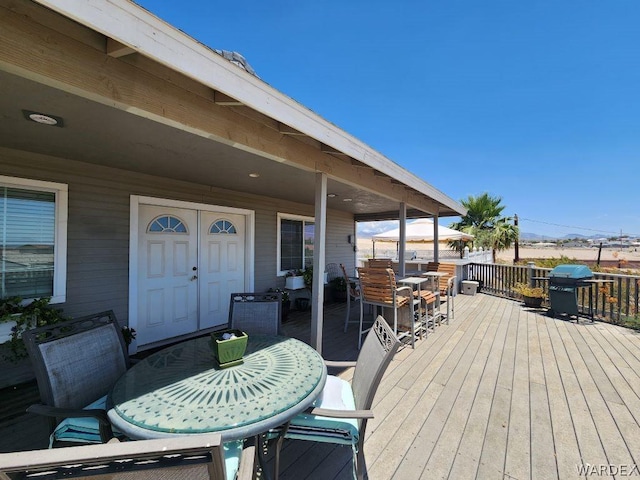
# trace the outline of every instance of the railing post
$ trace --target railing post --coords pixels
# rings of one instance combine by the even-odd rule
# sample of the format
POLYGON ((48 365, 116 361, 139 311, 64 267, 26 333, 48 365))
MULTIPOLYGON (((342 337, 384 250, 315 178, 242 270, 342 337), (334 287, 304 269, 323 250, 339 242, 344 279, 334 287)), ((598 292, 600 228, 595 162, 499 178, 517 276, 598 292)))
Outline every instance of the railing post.
POLYGON ((533 278, 534 274, 533 270, 535 266, 535 262, 531 261, 527 262, 528 270, 529 286, 534 287, 535 287, 535 283, 533 278))
POLYGON ((463 258, 466 259, 470 258, 469 257, 469 248, 470 247, 466 246, 464 248, 463 258))

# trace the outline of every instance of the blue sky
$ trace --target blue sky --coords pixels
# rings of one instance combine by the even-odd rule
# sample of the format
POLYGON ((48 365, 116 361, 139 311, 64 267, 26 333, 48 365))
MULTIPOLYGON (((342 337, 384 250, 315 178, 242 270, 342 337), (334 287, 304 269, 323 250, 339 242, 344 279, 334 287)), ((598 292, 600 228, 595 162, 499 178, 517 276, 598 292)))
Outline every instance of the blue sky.
POLYGON ((236 0, 232 2, 141 0, 142 6, 210 47, 241 52, 263 80, 366 143, 456 200, 485 192, 502 197, 506 215, 519 214, 521 231, 560 236, 570 233, 612 235, 623 233, 640 235, 640 165, 640 3, 636 0, 558 0, 554 1, 472 0, 405 1, 351 0, 312 2, 279 0, 265 1, 236 0))

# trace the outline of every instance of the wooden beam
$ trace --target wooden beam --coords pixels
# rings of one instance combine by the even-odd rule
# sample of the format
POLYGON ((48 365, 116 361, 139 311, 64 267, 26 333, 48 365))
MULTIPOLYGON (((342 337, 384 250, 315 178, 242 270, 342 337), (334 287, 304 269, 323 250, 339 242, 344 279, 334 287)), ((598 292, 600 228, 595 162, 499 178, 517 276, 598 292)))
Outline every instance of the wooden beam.
POLYGON ((281 123, 279 123, 278 128, 280 133, 284 135, 297 136, 307 136, 307 135, 285 124, 281 123))
POLYGON ((239 101, 233 98, 218 91, 213 90, 214 101, 217 105, 228 106, 243 106, 242 102, 239 101))
POLYGON ((321 147, 320 148, 323 153, 331 154, 332 155, 347 156, 348 154, 323 143, 321 143, 321 147))
POLYGON ((111 38, 107 37, 106 52, 110 57, 117 58, 136 53, 136 50, 115 40, 111 38))

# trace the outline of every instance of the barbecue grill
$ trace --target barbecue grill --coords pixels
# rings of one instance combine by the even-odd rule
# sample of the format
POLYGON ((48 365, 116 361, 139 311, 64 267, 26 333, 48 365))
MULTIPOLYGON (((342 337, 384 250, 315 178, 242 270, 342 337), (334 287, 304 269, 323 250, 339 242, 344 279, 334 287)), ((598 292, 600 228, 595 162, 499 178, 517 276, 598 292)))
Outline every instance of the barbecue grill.
POLYGON ((553 316, 557 313, 578 316, 578 301, 577 288, 591 286, 591 280, 593 276, 592 272, 586 265, 572 265, 566 264, 555 267, 549 274, 549 293, 550 307, 549 314, 553 316))

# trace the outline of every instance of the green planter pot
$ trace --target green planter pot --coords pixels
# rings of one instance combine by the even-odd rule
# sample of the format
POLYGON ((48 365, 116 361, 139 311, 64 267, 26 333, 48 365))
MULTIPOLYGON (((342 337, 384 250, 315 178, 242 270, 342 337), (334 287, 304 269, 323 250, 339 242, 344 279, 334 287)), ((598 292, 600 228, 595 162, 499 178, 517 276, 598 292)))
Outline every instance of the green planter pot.
POLYGON ((239 330, 227 330, 220 332, 215 332, 211 334, 212 338, 212 346, 214 356, 222 368, 223 367, 239 364, 241 361, 246 349, 248 338, 247 334, 239 330), (223 339, 224 333, 232 333, 237 337, 230 339, 223 339))

